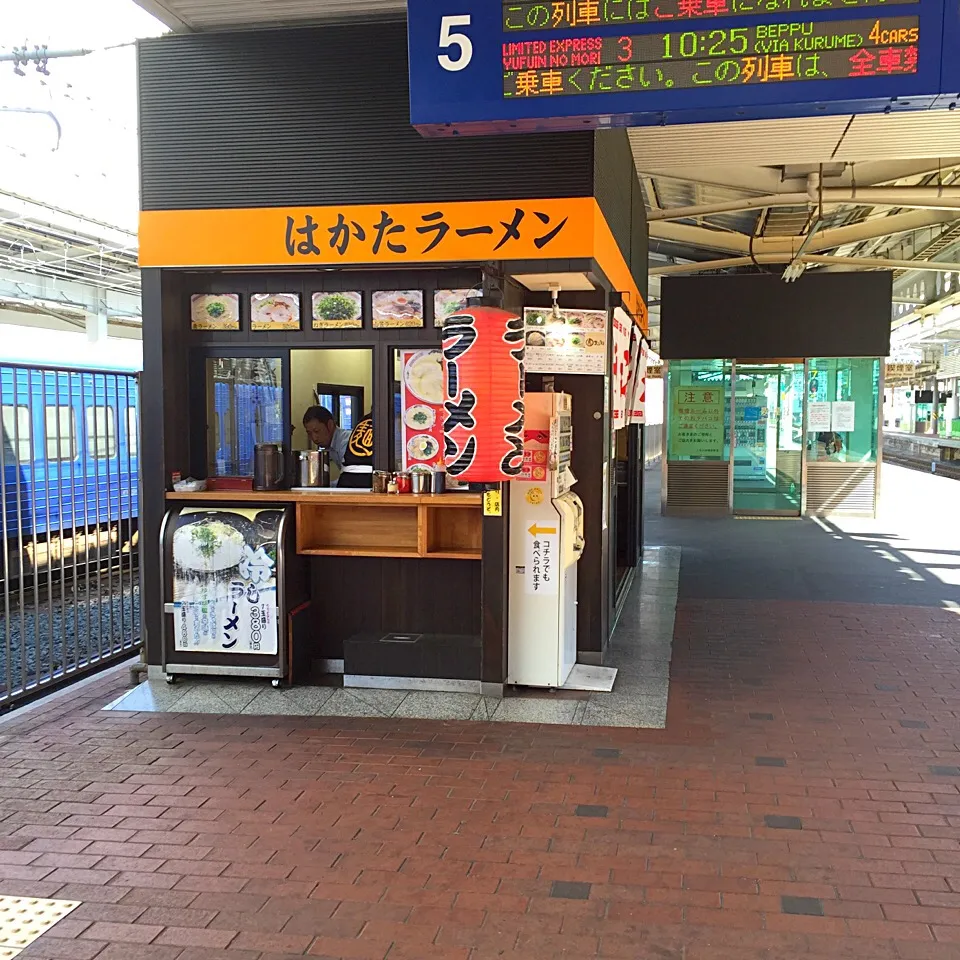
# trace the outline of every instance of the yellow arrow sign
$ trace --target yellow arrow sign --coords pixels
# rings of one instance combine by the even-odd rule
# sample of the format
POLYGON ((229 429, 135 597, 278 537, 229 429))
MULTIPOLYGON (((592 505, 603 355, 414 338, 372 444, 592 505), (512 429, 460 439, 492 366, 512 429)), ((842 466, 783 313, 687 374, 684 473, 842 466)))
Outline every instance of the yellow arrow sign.
POLYGON ((555 527, 538 527, 535 522, 528 530, 531 535, 535 537, 542 534, 556 534, 557 531, 555 527))

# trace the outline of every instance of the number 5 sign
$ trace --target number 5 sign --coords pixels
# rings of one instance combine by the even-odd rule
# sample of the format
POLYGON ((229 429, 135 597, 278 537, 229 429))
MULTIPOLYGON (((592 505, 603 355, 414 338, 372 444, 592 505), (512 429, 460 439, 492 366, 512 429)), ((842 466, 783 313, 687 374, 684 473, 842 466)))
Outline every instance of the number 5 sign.
POLYGON ((456 46, 459 50, 459 56, 454 60, 446 53, 439 54, 437 58, 442 68, 448 71, 455 72, 463 70, 470 64, 473 54, 473 46, 469 36, 463 33, 451 32, 453 27, 468 27, 471 23, 471 15, 462 15, 444 16, 440 18, 439 45, 442 51, 456 46))

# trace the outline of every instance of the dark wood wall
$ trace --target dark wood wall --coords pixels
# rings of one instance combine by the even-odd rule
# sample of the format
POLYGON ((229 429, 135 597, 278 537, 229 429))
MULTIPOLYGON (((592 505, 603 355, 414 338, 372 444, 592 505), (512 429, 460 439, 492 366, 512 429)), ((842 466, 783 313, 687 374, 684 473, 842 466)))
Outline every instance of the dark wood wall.
POLYGON ((460 560, 371 558, 355 557, 311 557, 312 612, 315 657, 342 659, 344 641, 355 634, 396 632, 479 636, 481 632, 481 562, 460 560))

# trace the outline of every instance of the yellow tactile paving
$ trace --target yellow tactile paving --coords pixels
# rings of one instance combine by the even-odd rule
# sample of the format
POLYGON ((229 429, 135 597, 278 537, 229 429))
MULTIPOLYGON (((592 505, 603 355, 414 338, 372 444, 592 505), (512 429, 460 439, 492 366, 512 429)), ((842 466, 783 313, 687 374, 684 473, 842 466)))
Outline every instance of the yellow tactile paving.
POLYGON ((0 896, 0 960, 10 960, 78 906, 81 901, 44 899, 7 896, 0 896))

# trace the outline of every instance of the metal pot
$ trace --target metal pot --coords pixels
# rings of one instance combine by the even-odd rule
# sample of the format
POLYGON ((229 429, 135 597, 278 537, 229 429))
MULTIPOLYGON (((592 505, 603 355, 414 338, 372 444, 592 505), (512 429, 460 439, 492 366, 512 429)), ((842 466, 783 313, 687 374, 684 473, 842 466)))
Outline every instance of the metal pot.
POLYGON ((431 473, 421 470, 411 472, 411 492, 414 494, 427 494, 431 492, 431 473))
POLYGON ((281 443, 257 443, 254 448, 254 466, 253 489, 259 491, 265 491, 281 489, 285 479, 283 447, 281 443))
POLYGON ((299 487, 320 487, 329 486, 330 479, 329 460, 329 452, 325 450, 303 450, 298 452, 299 464, 299 487))

